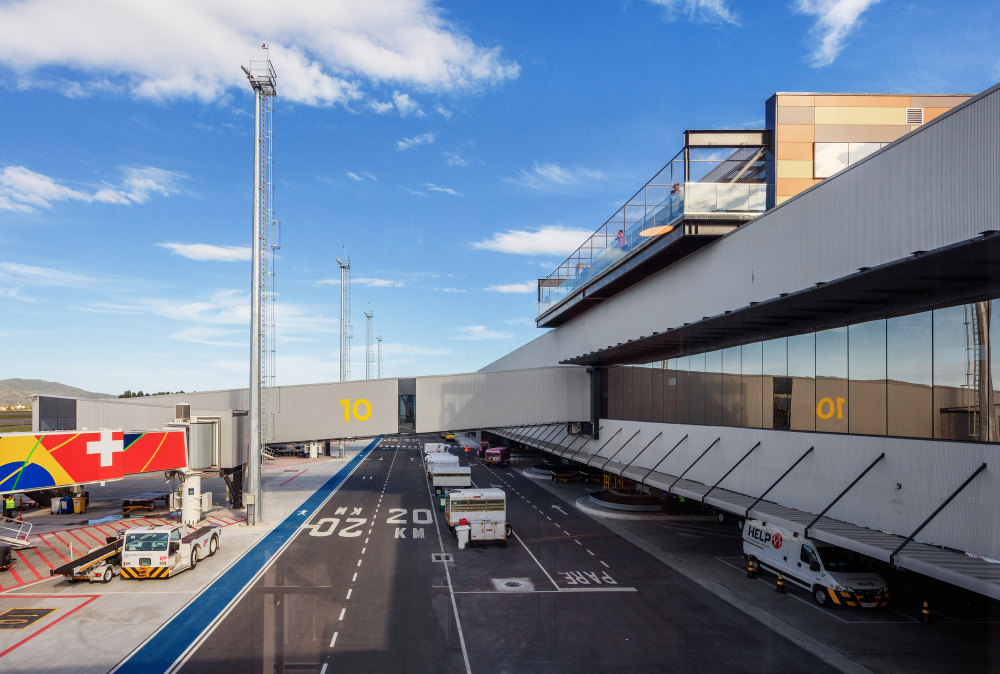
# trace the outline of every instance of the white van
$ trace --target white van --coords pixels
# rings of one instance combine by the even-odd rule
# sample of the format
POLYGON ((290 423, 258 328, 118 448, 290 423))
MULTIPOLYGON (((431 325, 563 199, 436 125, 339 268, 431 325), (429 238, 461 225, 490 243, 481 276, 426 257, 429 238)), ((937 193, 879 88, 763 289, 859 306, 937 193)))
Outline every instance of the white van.
POLYGON ((431 484, 435 489, 435 493, 439 494, 443 492, 445 487, 452 487, 467 488, 472 487, 471 472, 471 467, 464 467, 453 464, 433 464, 430 469, 431 484))
POLYGON ((743 554, 758 567, 775 574, 782 574, 784 579, 811 592, 816 602, 822 606, 844 605, 867 608, 885 607, 888 603, 889 592, 885 581, 875 572, 867 558, 859 553, 806 538, 796 531, 791 531, 757 520, 747 520, 743 528, 743 554))
POLYGON ((450 448, 450 445, 443 443, 426 443, 424 446, 424 454, 428 455, 433 453, 448 452, 450 448))
POLYGON ((430 476, 433 468, 448 465, 456 467, 460 465, 458 456, 444 452, 437 453, 433 453, 426 456, 425 460, 428 476, 430 476))

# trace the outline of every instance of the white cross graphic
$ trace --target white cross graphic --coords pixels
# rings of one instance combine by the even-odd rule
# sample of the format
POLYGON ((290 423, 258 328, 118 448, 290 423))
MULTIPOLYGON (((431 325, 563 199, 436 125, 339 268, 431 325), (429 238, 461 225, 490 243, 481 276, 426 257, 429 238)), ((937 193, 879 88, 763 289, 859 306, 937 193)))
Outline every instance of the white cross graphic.
POLYGON ((100 467, 108 467, 113 465, 113 453, 124 451, 123 444, 123 440, 116 441, 112 439, 112 431, 105 430, 100 432, 100 440, 87 442, 87 454, 100 454, 100 467))

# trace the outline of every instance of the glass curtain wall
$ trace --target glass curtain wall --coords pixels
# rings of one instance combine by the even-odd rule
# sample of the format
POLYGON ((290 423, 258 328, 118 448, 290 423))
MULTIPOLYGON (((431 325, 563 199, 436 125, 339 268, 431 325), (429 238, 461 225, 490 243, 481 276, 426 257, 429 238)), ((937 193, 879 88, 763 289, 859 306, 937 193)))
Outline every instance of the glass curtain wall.
POLYGON ((1000 311, 995 300, 948 307, 921 313, 760 342, 641 365, 610 367, 602 378, 609 419, 842 433, 992 442, 998 441, 1000 391, 994 388, 1000 377, 1000 358, 992 359, 995 344, 1000 350, 1000 311))

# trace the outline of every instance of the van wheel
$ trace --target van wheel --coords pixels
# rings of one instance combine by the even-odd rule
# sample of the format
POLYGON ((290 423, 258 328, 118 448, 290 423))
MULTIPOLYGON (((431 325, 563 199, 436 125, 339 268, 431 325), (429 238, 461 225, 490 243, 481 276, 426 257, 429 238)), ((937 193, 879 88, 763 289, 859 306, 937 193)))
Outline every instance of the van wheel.
POLYGON ((815 586, 813 589, 813 597, 817 604, 823 607, 827 607, 829 603, 829 596, 825 587, 821 586, 815 586))

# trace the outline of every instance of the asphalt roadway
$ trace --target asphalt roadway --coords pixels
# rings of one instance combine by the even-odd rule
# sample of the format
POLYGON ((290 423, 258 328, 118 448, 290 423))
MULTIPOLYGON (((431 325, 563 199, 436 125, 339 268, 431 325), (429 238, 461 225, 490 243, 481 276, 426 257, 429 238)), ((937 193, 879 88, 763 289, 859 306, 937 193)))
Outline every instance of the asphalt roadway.
POLYGON ((468 461, 477 487, 500 486, 507 492, 507 519, 515 532, 509 546, 459 550, 426 479, 420 448, 436 436, 387 438, 366 458, 182 663, 183 672, 294 672, 373 671, 424 672, 605 671, 836 671, 772 629, 746 619, 745 615, 599 523, 578 512, 543 487, 510 468, 489 468, 472 456, 468 461))

